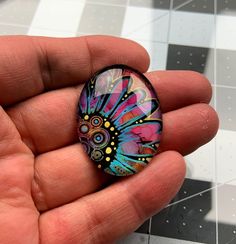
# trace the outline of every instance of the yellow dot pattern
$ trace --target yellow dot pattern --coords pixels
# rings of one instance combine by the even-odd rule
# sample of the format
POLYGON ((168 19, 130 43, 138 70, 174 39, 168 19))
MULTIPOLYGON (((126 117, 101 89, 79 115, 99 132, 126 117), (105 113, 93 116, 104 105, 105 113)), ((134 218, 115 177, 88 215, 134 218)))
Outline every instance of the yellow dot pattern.
POLYGON ((106 148, 106 153, 109 154, 112 152, 112 149, 109 147, 106 148))
POLYGON ((106 121, 104 125, 107 129, 110 125, 110 122, 106 121))

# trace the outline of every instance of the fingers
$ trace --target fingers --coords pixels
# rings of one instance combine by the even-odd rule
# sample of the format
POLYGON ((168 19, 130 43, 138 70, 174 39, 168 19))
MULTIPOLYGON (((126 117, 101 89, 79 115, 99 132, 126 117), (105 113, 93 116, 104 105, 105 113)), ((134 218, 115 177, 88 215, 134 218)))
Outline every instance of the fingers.
POLYGON ((211 99, 212 94, 212 90, 210 82, 204 76, 199 73, 191 71, 160 71, 156 72, 151 72, 146 75, 149 79, 153 81, 152 83, 161 101, 161 106, 163 111, 166 112, 173 110, 196 103, 209 103, 211 99))
MULTIPOLYGON (((21 135, 23 140, 31 149, 36 154, 52 150, 77 142, 78 140, 76 132, 76 108, 78 101, 80 90, 82 89, 82 85, 77 89, 71 88, 63 89, 46 93, 28 100, 7 111, 16 125, 21 135)), ((151 81, 159 96, 163 113, 164 112, 180 108, 192 104, 202 102, 209 102, 211 95, 211 88, 207 79, 195 72, 183 71, 171 71, 169 72, 152 72, 147 74, 147 76, 151 81)))
MULTIPOLYGON (((35 169, 35 177, 33 185, 33 190, 35 202, 39 210, 44 211, 69 202, 92 192, 96 191, 102 187, 111 179, 107 174, 100 172, 92 162, 88 158, 82 148, 81 144, 76 144, 71 146, 43 154, 36 158, 35 169)), ((200 146, 212 139, 216 132, 218 127, 218 119, 214 110, 209 106, 205 104, 196 104, 164 114, 163 118, 164 122, 164 127, 160 151, 175 150, 182 154, 189 153, 196 149, 200 146)))
POLYGON ((18 37, 13 36, 11 37, 0 37, 0 51, 1 55, 0 64, 0 105, 9 105, 14 103, 36 95, 44 91, 73 85, 86 81, 95 71, 107 66, 118 63, 126 64, 135 68, 143 72, 147 70, 149 63, 149 58, 147 52, 138 44, 126 39, 104 36, 93 36, 74 38, 57 38, 35 37, 28 37, 24 36, 18 37))
POLYGON ((32 185, 32 194, 38 210, 43 211, 53 208, 72 201, 82 196, 86 195, 103 187, 114 178, 111 176, 100 171, 96 167, 89 159, 83 149, 81 144, 75 144, 70 146, 47 153, 41 155, 36 158, 35 165, 35 176, 32 185))
MULTIPOLYGON (((29 152, 29 151, 26 146, 22 143, 20 136, 14 125, 9 117, 5 112, 1 106, 0 107, 0 122, 1 120, 0 129, 0 160, 2 159, 6 159, 6 157, 12 154, 17 155, 15 154, 29 152)), ((2 168, 3 167, 5 165, 1 164, 2 168)))
POLYGON ((167 113, 164 117, 164 128, 162 136, 162 140, 160 145, 159 152, 167 150, 175 150, 179 152, 184 155, 186 155, 192 152, 202 145, 208 142, 214 137, 217 132, 219 125, 219 120, 217 114, 213 108, 206 104, 196 104, 174 111, 167 113))
POLYGON ((185 173, 185 165, 182 156, 175 152, 169 151, 157 156, 146 170, 134 176, 127 178, 108 187, 96 193, 87 196, 79 200, 48 212, 41 215, 40 221, 41 239, 42 243, 110 243, 134 230, 150 216, 158 212, 172 199, 179 189, 183 181, 185 173))

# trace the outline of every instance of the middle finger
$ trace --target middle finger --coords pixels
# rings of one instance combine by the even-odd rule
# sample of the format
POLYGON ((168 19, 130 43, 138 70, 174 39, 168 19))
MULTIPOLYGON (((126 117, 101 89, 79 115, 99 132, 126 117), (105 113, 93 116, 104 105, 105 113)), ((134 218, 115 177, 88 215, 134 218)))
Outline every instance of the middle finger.
MULTIPOLYGON (((35 202, 39 210, 47 210, 72 201, 85 195, 96 191, 109 182, 109 179, 118 179, 121 177, 112 177, 98 170, 96 166, 89 159, 83 149, 81 144, 78 143, 73 145, 40 155, 36 158, 35 167, 35 177, 33 183, 33 194, 35 202)), ((165 124, 159 152, 160 151, 174 150, 184 155, 196 149, 200 146, 208 142, 214 135, 218 126, 218 121, 215 111, 209 105, 203 104, 195 104, 173 111, 164 114, 163 119, 165 124)))
MULTIPOLYGON (((35 154, 39 154, 60 148, 74 143, 78 140, 76 132, 76 108, 79 95, 83 85, 79 85, 76 89, 72 87, 48 92, 22 102, 7 111, 14 122, 23 140, 35 154)), ((211 87, 207 79, 198 73, 189 71, 158 71, 145 74, 151 82, 159 97, 161 105, 162 112, 166 112, 196 103, 203 102, 208 103, 211 97, 211 87)))

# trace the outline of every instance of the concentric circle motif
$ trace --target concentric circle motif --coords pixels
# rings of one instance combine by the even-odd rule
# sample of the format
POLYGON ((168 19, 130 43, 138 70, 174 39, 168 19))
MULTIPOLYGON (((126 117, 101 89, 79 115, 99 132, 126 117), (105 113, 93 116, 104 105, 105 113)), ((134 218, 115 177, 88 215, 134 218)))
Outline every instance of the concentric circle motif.
POLYGON ((98 148, 102 149, 103 148, 108 144, 110 139, 110 135, 108 131, 102 128, 97 129, 93 130, 90 136, 90 145, 94 148, 98 148))
POLYGON ((83 134, 85 134, 89 132, 89 126, 85 124, 82 124, 80 127, 80 132, 83 134))
POLYGON ((103 119, 99 116, 93 116, 90 121, 91 125, 95 127, 100 127, 103 121, 103 119))
POLYGON ((123 176, 135 174, 143 169, 157 152, 160 140, 162 129, 162 115, 158 98, 153 88, 147 78, 139 72, 129 67, 122 65, 113 65, 102 70, 95 74, 87 83, 84 87, 80 96, 78 107, 78 133, 79 139, 88 155, 97 165, 97 167, 102 169, 107 173, 118 176, 123 176))
POLYGON ((98 149, 96 149, 92 151, 91 156, 92 160, 96 161, 97 162, 101 161, 102 160, 104 156, 102 151, 98 149))

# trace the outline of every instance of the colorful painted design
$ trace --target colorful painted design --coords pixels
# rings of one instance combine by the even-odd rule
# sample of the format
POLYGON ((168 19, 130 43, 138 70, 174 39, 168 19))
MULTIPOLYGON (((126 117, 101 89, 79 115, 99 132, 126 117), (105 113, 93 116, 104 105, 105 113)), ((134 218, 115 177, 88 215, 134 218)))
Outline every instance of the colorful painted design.
POLYGON ((94 75, 84 87, 81 94, 78 107, 78 132, 79 138, 89 156, 97 165, 97 167, 102 169, 107 173, 118 176, 125 176, 134 174, 142 170, 156 153, 159 145, 162 128, 162 118, 159 101, 155 92, 150 83, 144 75, 135 70, 123 65, 114 65, 104 69, 94 75))

